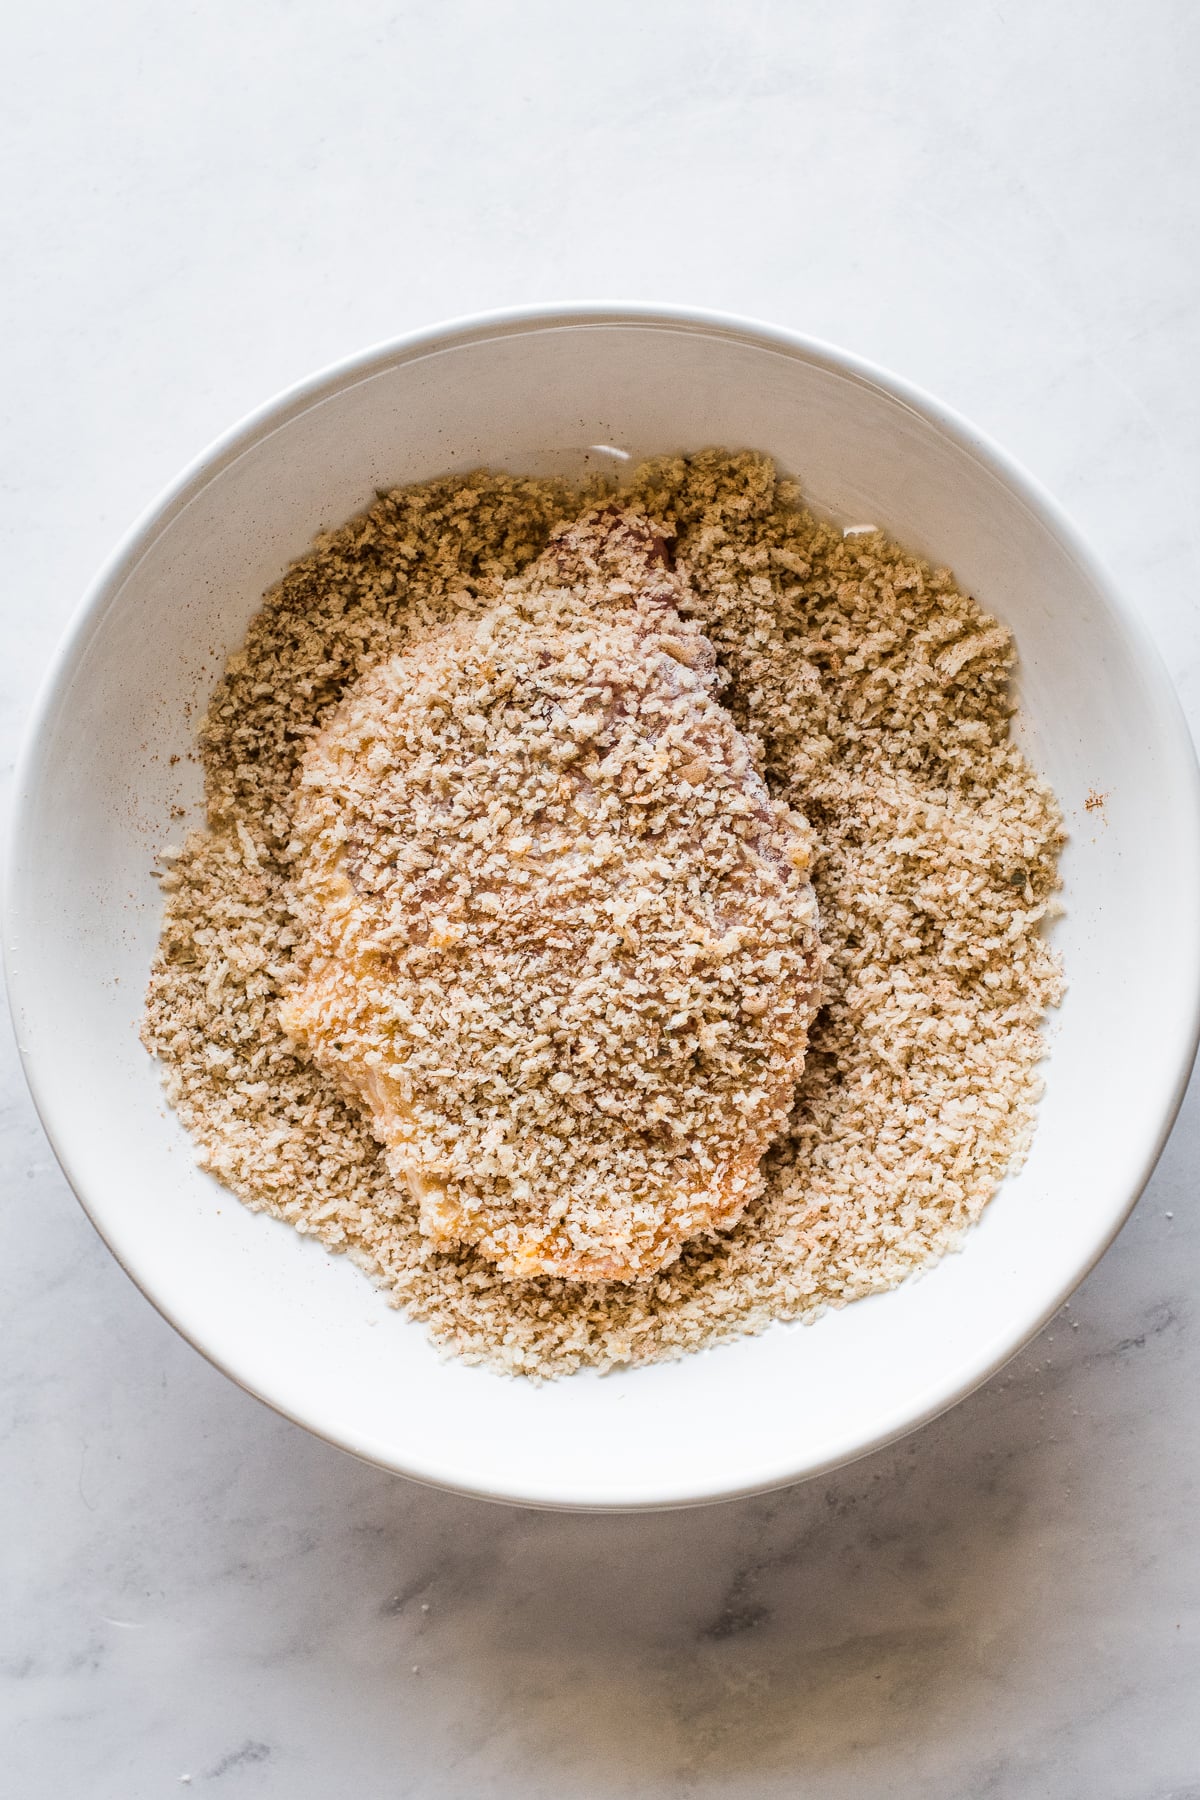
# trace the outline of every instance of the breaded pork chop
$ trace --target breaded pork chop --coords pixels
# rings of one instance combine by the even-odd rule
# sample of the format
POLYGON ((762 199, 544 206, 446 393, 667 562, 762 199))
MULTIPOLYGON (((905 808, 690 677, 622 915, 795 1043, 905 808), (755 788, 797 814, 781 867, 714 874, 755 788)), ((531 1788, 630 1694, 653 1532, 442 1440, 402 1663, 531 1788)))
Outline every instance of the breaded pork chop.
POLYGON ((676 609, 686 590, 644 517, 609 507, 564 528, 488 612, 439 631, 365 673, 311 744, 303 762, 295 828, 293 899, 305 948, 281 1017, 288 1035, 368 1112, 393 1174, 418 1200, 422 1229, 437 1246, 472 1245, 510 1276, 633 1281, 672 1262, 687 1239, 731 1225, 760 1188, 759 1159, 788 1116, 817 1000, 821 960, 805 823, 770 796, 743 737, 715 696, 719 678, 710 642, 676 609))

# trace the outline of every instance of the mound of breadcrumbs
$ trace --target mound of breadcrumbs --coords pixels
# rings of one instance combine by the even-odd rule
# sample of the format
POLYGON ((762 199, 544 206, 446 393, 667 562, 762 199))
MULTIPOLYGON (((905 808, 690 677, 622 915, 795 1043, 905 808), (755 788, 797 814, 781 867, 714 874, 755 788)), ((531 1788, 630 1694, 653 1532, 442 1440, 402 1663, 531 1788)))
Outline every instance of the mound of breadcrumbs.
POLYGON ((604 497, 600 488, 482 473, 394 491, 313 547, 269 594, 217 687, 201 734, 208 826, 164 860, 165 919, 149 990, 143 1040, 164 1066, 166 1093, 195 1141, 200 1161, 242 1199, 351 1256, 448 1351, 513 1372, 542 1376, 666 1357, 889 1287, 956 1245, 1027 1148, 1034 1124, 1044 1012, 1060 998, 1061 972, 1041 928, 1054 903, 1063 821, 1053 796, 1010 739, 1012 638, 952 581, 875 532, 845 534, 803 510, 798 489, 760 455, 713 452, 644 464, 620 498, 671 533, 693 611, 727 678, 722 694, 774 798, 808 818, 826 964, 823 994, 791 1116, 764 1161, 765 1186, 728 1234, 693 1240, 667 1269, 637 1282, 512 1279, 471 1250, 437 1248, 419 1231, 417 1202, 391 1176, 365 1115, 285 1038, 279 1016, 302 950, 293 894, 299 765, 309 743, 362 674, 443 626, 486 612, 562 526, 604 497))

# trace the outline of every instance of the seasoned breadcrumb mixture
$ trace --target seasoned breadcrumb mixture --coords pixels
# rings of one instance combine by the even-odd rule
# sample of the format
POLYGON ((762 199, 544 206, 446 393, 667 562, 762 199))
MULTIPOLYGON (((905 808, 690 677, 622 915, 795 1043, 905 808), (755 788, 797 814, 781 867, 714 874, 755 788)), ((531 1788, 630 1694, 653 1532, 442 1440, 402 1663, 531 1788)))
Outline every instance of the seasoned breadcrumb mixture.
POLYGON ((510 1371, 543 1376, 667 1357, 889 1287, 954 1246, 1025 1151, 1033 1129, 1044 1012, 1060 998, 1060 969, 1039 928, 1053 906, 1063 822, 1054 799, 1010 739, 1012 638, 952 582, 877 533, 846 536, 803 511, 798 490, 759 455, 712 453, 645 464, 620 499, 673 536, 688 609, 728 677, 722 695, 776 801, 808 818, 826 964, 822 1000, 789 1121, 763 1162, 764 1184, 730 1232, 689 1242, 667 1269, 633 1282, 508 1277, 474 1250, 440 1248, 418 1229, 418 1201, 392 1174, 364 1113, 285 1037, 279 1014, 304 972, 297 796, 301 761, 357 679, 446 627, 479 621, 543 552, 553 532, 604 499, 599 489, 483 473, 396 491, 316 544, 269 595, 217 688, 201 735, 209 820, 163 868, 167 912, 149 991, 143 1037, 164 1065, 166 1091, 208 1167, 246 1202, 351 1255, 448 1350, 510 1371))

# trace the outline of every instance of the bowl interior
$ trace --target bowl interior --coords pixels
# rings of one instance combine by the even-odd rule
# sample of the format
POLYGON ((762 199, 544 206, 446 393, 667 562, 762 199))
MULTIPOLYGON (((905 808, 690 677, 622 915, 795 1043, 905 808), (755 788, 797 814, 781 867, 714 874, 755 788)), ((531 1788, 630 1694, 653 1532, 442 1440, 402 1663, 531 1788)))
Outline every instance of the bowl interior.
POLYGON ((1197 1015, 1197 873, 1195 765, 1164 674, 1065 526, 965 428, 883 379, 811 346, 710 321, 601 315, 488 322, 379 353, 269 409, 206 459, 133 536, 100 583, 53 677, 21 783, 6 943, 18 1032, 39 1105, 65 1168, 116 1255, 165 1314, 236 1380, 313 1430, 386 1466, 472 1491, 559 1505, 663 1505, 751 1490, 829 1467, 940 1410, 1000 1363, 1057 1305, 1117 1229, 1165 1137, 1189 1059, 1197 1015), (800 479, 813 504, 848 523, 874 523, 941 563, 1017 632, 1021 736, 1067 810, 1066 917, 1055 930, 1069 976, 1069 997, 1051 1024, 1047 1084, 1034 1151, 957 1254, 908 1286, 835 1314, 648 1369, 533 1386, 446 1361, 351 1266, 241 1206, 197 1168, 136 1031, 161 910, 151 859, 196 816, 200 785, 192 747, 211 684, 266 588, 315 533, 369 503, 376 488, 487 463, 520 472, 570 472, 715 443, 763 448, 800 479))

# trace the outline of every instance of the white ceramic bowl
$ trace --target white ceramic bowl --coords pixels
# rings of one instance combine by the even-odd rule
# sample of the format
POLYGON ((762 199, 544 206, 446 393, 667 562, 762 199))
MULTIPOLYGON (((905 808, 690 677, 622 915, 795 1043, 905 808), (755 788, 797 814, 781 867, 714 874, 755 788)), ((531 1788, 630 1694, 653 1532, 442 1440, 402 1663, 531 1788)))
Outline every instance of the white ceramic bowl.
POLYGON ((783 1485, 859 1455, 944 1410, 1010 1357, 1064 1300, 1114 1236, 1151 1171, 1175 1114, 1195 1048, 1200 990, 1200 792, 1191 741, 1156 652, 1054 503, 1003 455, 939 404, 854 358, 786 332, 697 312, 576 306, 485 317, 415 335, 353 359, 271 403, 202 456, 138 524, 93 587, 49 676, 20 771, 4 934, 11 995, 25 1068, 46 1129, 70 1181, 116 1257, 167 1319, 234 1380, 313 1432, 389 1469, 480 1495, 556 1506, 625 1508, 684 1504, 783 1485), (1071 986, 1053 1029, 1035 1149, 957 1254, 917 1282, 821 1318, 645 1370, 532 1385, 439 1359, 420 1329, 392 1311, 358 1271, 267 1218, 252 1216, 196 1167, 136 1030, 161 908, 151 860, 182 828, 170 808, 199 803, 196 767, 185 759, 212 683, 267 587, 316 532, 368 504, 376 488, 486 463, 529 472, 579 472, 609 445, 635 456, 712 444, 762 447, 801 479, 814 504, 847 523, 872 522, 941 563, 1017 632, 1021 737, 1063 801, 1073 835, 1063 863, 1069 912, 1057 931, 1071 986))

